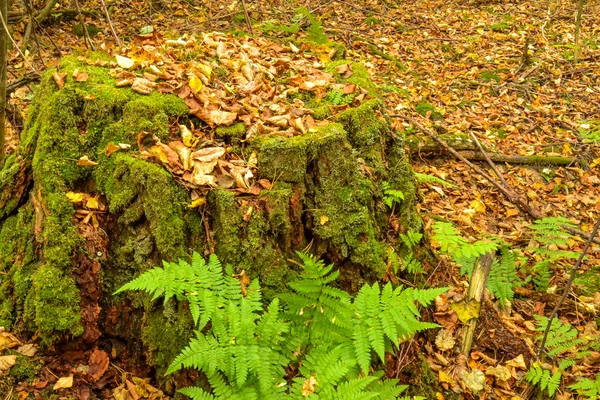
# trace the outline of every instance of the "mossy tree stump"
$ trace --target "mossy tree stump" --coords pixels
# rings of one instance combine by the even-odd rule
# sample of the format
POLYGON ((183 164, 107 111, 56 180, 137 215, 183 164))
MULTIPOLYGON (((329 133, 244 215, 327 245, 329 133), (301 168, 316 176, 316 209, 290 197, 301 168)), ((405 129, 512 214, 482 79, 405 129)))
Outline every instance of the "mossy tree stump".
POLYGON ((415 210, 416 190, 413 175, 403 148, 403 138, 392 133, 377 91, 362 65, 352 64, 354 75, 344 80, 334 68, 345 61, 334 62, 327 68, 339 82, 355 83, 369 92, 369 99, 331 116, 332 105, 306 96, 304 101, 315 110, 315 119, 331 119, 331 123, 305 135, 286 137, 268 134, 243 143, 238 139, 245 133, 243 124, 216 131, 216 136, 239 152, 258 151, 258 177, 273 182, 273 187, 255 196, 217 188, 209 191, 206 204, 202 209, 189 208, 189 194, 163 167, 140 158, 136 140, 141 131, 150 132, 165 142, 178 133, 175 122, 184 123, 191 117, 184 101, 173 95, 140 95, 127 88, 117 88, 105 68, 81 65, 72 59, 65 59, 61 68, 68 73, 65 87, 59 89, 49 73, 45 75, 35 97, 17 154, 10 155, 0 173, 0 326, 27 335, 37 335, 44 345, 78 348, 100 347, 117 359, 140 367, 148 363, 162 370, 187 342, 192 326, 186 304, 174 302, 153 306, 144 295, 111 295, 119 286, 162 261, 188 257, 194 250, 206 255, 213 248, 221 261, 260 279, 266 298, 285 290, 285 282, 295 275, 294 251, 307 249, 342 269, 345 287, 355 291, 363 281, 378 279, 386 272, 389 250, 401 250, 389 225, 391 209, 383 202, 382 181, 404 194, 404 200, 393 208, 399 232, 421 230, 420 220, 415 210), (98 196, 105 208, 86 221, 67 196, 68 191, 98 196), (109 142, 131 144, 131 148, 107 156, 105 150, 109 142), (75 82, 71 77, 74 67, 89 74, 88 82, 75 82), (94 167, 77 165, 82 155, 97 163, 94 167))

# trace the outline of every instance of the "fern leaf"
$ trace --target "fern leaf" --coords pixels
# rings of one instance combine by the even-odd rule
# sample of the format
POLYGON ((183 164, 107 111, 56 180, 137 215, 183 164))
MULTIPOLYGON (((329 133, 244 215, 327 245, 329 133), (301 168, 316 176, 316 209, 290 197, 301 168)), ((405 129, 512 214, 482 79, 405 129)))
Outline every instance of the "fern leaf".
POLYGON ((184 387, 186 388, 179 389, 178 392, 189 397, 193 400, 216 400, 216 398, 199 387, 184 387))

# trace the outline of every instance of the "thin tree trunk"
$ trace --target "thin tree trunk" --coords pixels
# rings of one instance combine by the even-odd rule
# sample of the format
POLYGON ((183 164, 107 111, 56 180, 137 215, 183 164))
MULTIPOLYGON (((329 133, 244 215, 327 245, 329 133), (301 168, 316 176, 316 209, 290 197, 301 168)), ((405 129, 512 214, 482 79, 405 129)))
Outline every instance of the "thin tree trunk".
MULTIPOLYGON (((5 132, 6 106, 7 101, 6 96, 7 61, 7 43, 8 39, 6 31, 4 29, 0 29, 0 170, 4 162, 5 132)), ((9 0, 0 0, 0 12, 2 19, 5 23, 3 25, 7 25, 8 3, 9 0)))

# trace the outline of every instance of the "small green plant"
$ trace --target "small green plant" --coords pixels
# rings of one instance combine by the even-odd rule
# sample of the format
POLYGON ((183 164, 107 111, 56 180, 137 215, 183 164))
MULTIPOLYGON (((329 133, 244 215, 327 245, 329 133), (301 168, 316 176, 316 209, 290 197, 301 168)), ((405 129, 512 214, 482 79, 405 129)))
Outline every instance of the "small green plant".
POLYGON ((382 182, 383 196, 383 201, 389 208, 393 207, 395 203, 401 204, 404 199, 404 194, 402 191, 393 189, 387 180, 382 182))
POLYGON ((532 277, 536 287, 539 290, 547 290, 552 276, 552 268, 557 262, 571 259, 575 259, 579 256, 578 252, 560 250, 560 248, 567 248, 573 236, 564 229, 565 226, 575 227, 568 219, 561 217, 548 217, 543 219, 537 220, 527 228, 532 232, 532 240, 530 245, 527 250, 533 254, 533 259, 540 259, 531 268, 532 277))
POLYGON ((500 248, 500 258, 495 258, 492 266, 488 280, 487 287, 500 301, 501 306, 505 306, 507 302, 511 303, 514 296, 513 288, 516 287, 522 286, 523 283, 517 272, 517 264, 518 264, 516 251, 510 250, 508 246, 502 245, 500 248))
POLYGON ((459 187, 442 179, 433 175, 418 173, 415 172, 415 176, 418 182, 421 183, 430 183, 453 188, 457 188, 459 187))
POLYGON ((590 121, 582 121, 580 125, 579 133, 582 139, 587 142, 596 143, 600 142, 600 121, 592 120, 590 121))
POLYGON ((501 80, 500 77, 493 71, 484 71, 480 73, 480 79, 485 82, 490 82, 493 80, 497 82, 498 84, 501 80))
POLYGON ((594 380, 587 378, 580 379, 578 382, 569 386, 569 389, 575 390, 579 395, 584 397, 587 400, 598 400, 600 397, 600 373, 596 375, 596 379, 594 380))
POLYGON ((381 21, 377 18, 373 16, 368 16, 370 17, 365 18, 364 23, 368 25, 369 26, 377 25, 381 23, 381 21))
POLYGON ((211 390, 195 387, 184 388, 179 391, 195 400, 300 399, 396 399, 406 389, 395 379, 383 379, 384 372, 373 368, 373 354, 381 364, 385 362, 385 354, 398 348, 401 341, 422 330, 439 327, 435 324, 421 321, 417 303, 426 307, 447 288, 419 290, 399 287, 393 288, 390 282, 381 289, 378 283, 363 286, 355 298, 331 285, 339 276, 339 272, 310 256, 298 252, 303 270, 298 281, 290 283, 291 291, 276 298, 264 309, 258 281, 254 280, 247 285, 232 277, 231 268, 224 271, 216 256, 212 255, 207 263, 195 252, 191 264, 185 261, 174 263, 163 262, 163 268, 154 268, 120 288, 116 293, 131 290, 140 290, 151 294, 153 300, 162 297, 188 301, 196 327, 196 335, 168 368, 167 375, 185 368, 193 368, 205 374, 211 390), (294 372, 290 377, 285 372, 294 372))
MULTIPOLYGON (((548 395, 552 397, 560 385, 561 378, 566 369, 576 365, 577 361, 588 355, 587 346, 588 340, 579 337, 578 331, 568 323, 564 323, 555 317, 552 321, 548 334, 545 346, 548 355, 554 360, 554 364, 543 366, 537 361, 532 364, 525 378, 528 382, 539 387, 542 392, 547 391, 548 395)), ((536 340, 541 341, 545 330, 549 322, 546 316, 535 316, 537 326, 536 331, 539 333, 536 340)))
POLYGON ((436 222, 433 226, 433 232, 432 239, 440 245, 440 251, 445 254, 449 255, 452 260, 462 267, 459 273, 470 275, 474 267, 476 261, 478 257, 491 251, 495 251, 498 247, 497 241, 494 239, 479 240, 471 243, 461 236, 455 227, 451 223, 445 222, 436 222))
POLYGON ((343 105, 351 104, 355 97, 356 97, 357 93, 345 94, 342 90, 338 89, 333 89, 327 93, 327 94, 324 98, 324 100, 331 103, 336 106, 343 105))
POLYGON ((295 14, 294 18, 295 22, 297 22, 304 18, 308 21, 310 25, 304 30, 307 34, 307 40, 311 41, 317 44, 327 44, 329 40, 324 30, 320 21, 314 17, 306 7, 300 7, 295 10, 295 14))
POLYGON ((414 251, 415 246, 420 243, 423 236, 422 234, 416 232, 410 231, 406 234, 400 234, 400 237, 407 249, 407 253, 404 257, 402 261, 402 269, 407 271, 412 274, 423 273, 425 272, 419 259, 415 256, 414 251))
POLYGON ((439 112, 438 112, 434 106, 426 102, 420 102, 415 108, 416 112, 425 117, 428 113, 429 115, 430 120, 435 121, 440 121, 444 119, 443 115, 439 112))

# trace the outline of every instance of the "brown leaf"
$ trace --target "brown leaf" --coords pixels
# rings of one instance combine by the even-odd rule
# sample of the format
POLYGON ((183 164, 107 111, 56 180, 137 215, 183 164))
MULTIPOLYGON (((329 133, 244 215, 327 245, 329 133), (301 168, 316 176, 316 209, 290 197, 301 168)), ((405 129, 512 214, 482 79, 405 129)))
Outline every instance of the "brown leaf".
POLYGON ((66 78, 67 74, 66 72, 62 73, 60 73, 54 72, 52 75, 53 79, 57 85, 60 89, 64 88, 66 78))
POLYGON ((107 353, 101 350, 97 349, 91 353, 89 361, 89 371, 95 382, 105 373, 108 368, 109 364, 109 358, 107 353))
MULTIPOLYGON (((251 280, 245 270, 243 270, 238 274, 233 274, 232 277, 239 280, 242 293, 246 298, 247 295, 247 287, 251 282, 251 280)), ((252 208, 251 206, 250 209, 252 208)))
POLYGON ((79 71, 79 69, 77 67, 73 72, 72 77, 78 82, 85 82, 89 79, 89 75, 86 73, 79 71))
POLYGON ((311 394, 315 392, 315 387, 317 383, 316 378, 312 375, 304 381, 303 386, 302 397, 307 397, 311 395, 311 394))
POLYGON ((87 167, 91 166, 95 166, 99 164, 98 163, 90 160, 89 159, 87 155, 83 156, 78 160, 77 166, 81 166, 87 167))
POLYGON ((132 90, 140 94, 144 94, 146 95, 152 93, 156 87, 156 83, 152 82, 147 79, 143 78, 137 78, 133 81, 132 86, 132 90))
POLYGON ((10 333, 6 332, 0 332, 0 351, 6 349, 12 348, 21 345, 21 343, 17 338, 17 337, 10 333))
POLYGON ((191 155, 192 159, 202 162, 207 163, 216 160, 221 157, 225 154, 225 149, 221 147, 207 147, 194 152, 191 155))
POLYGON ((258 184, 263 187, 263 188, 267 190, 271 190, 273 185, 272 185, 270 181, 266 179, 260 179, 259 181, 258 179, 258 184))

